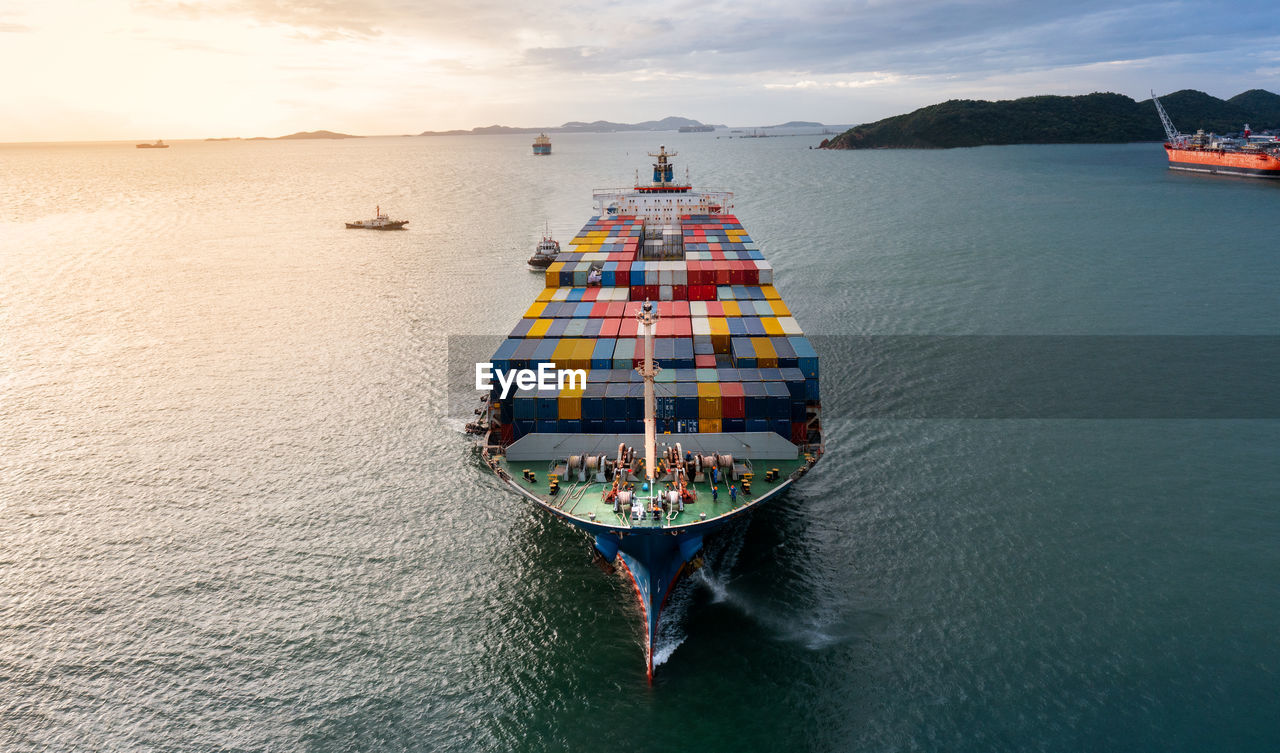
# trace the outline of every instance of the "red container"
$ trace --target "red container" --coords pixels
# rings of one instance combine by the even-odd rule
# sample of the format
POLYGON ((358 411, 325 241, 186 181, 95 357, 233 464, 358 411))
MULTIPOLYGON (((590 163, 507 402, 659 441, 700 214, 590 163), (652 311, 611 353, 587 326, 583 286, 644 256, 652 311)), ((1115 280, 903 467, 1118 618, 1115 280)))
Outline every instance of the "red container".
POLYGON ((706 305, 708 317, 723 317, 725 316, 722 304, 717 300, 708 300, 706 305))
POLYGON ((751 285, 759 285, 759 277, 758 270, 755 265, 754 261, 746 260, 738 263, 742 265, 744 276, 744 284, 751 285))
MULTIPOLYGON (((710 243, 708 247, 710 251, 714 252, 718 252, 722 251, 720 243, 710 243)), ((723 256, 719 257, 723 259, 723 256)))
POLYGON ((723 382, 719 384, 721 399, 721 410, 723 418, 745 418, 745 401, 743 388, 740 383, 732 382, 723 382))
MULTIPOLYGON (((623 318, 628 319, 635 319, 641 310, 643 302, 634 298, 625 304, 623 318)), ((633 288, 633 291, 638 289, 643 291, 643 285, 638 288, 633 288)))
POLYGON ((501 440, 504 445, 513 442, 515 438, 514 433, 515 428, 513 424, 503 424, 500 431, 501 440))
POLYGON ((705 355, 695 355, 695 368, 716 368, 716 358, 714 354, 707 354, 705 355))
POLYGON ((673 286, 673 298, 675 302, 687 301, 687 286, 681 286, 673 286))
POLYGON ((592 302, 597 300, 600 291, 600 287, 590 287, 585 290, 581 300, 583 302, 592 302))
POLYGON ((610 338, 614 339, 618 338, 619 329, 622 319, 618 318, 607 318, 602 321, 601 331, 598 337, 602 339, 610 338))
POLYGON ((608 310, 609 302, 601 301, 597 301, 590 311, 589 317, 594 319, 601 318, 606 318, 608 315, 608 310))
POLYGON ((614 301, 606 303, 606 316, 610 318, 622 318, 625 314, 626 302, 614 301))
POLYGON ((717 285, 729 285, 733 284, 732 275, 733 270, 728 261, 722 261, 717 264, 714 283, 717 285))
POLYGON ((723 251, 713 250, 711 252, 712 260, 718 262, 725 262, 725 256, 723 251))
POLYGON ((630 286, 629 297, 631 301, 642 301, 646 299, 645 290, 645 286, 630 286))
POLYGON ((807 442, 807 424, 803 422, 792 422, 791 427, 791 442, 798 444, 807 442))
POLYGON ((660 285, 645 285, 646 300, 653 301, 658 301, 660 298, 660 285))
POLYGON ((672 319, 666 319, 660 318, 655 328, 655 337, 662 338, 670 338, 675 336, 675 329, 674 324, 676 320, 672 319))
POLYGON ((745 276, 743 268, 741 266, 742 262, 738 261, 728 261, 729 277, 729 284, 738 285, 745 284, 745 276))
POLYGON ((688 318, 675 318, 671 320, 673 323, 674 336, 680 338, 692 338, 692 333, 691 320, 688 318))
POLYGON ((690 308, 687 301, 674 301, 673 312, 673 316, 688 318, 690 315, 690 308))

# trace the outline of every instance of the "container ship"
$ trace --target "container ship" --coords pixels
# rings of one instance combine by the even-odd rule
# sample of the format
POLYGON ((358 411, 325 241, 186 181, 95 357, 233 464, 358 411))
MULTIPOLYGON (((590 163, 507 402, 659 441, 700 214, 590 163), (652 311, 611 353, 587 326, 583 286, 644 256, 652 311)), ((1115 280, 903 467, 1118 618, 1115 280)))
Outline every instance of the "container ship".
POLYGON ((544 133, 540 133, 535 139, 532 145, 533 155, 551 155, 551 142, 548 136, 544 133))
POLYGON ((1199 130, 1193 135, 1180 134, 1177 130, 1153 91, 1152 98, 1167 136, 1165 147, 1170 169, 1215 174, 1223 174, 1265 178, 1280 178, 1280 143, 1273 138, 1253 139, 1246 123, 1242 139, 1227 139, 1199 130))
POLYGON ((671 153, 662 146, 654 156, 652 184, 593 191, 596 213, 545 272, 545 287, 492 357, 483 458, 492 471, 515 491, 591 537, 596 553, 632 578, 644 623, 644 661, 651 682, 660 614, 675 584, 698 565, 707 538, 781 493, 810 470, 823 454, 818 355, 774 286, 774 271, 733 213, 731 191, 694 191, 687 180, 675 180, 671 153), (559 376, 534 384, 513 382, 541 369, 559 376))

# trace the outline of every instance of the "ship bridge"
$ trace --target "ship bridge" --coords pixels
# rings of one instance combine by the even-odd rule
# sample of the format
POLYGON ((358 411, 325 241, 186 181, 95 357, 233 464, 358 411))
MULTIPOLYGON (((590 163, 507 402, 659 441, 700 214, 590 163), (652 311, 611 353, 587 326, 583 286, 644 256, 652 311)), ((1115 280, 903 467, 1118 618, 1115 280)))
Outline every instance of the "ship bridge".
MULTIPOLYGON (((651 183, 641 184, 638 177, 632 188, 596 189, 592 194, 599 217, 620 216, 634 216, 645 222, 646 238, 661 238, 666 233, 678 233, 681 217, 688 215, 714 215, 731 213, 733 194, 728 191, 693 191, 687 172, 681 182, 675 179, 674 166, 670 160, 677 152, 668 152, 662 144, 658 153, 648 153, 657 160, 653 163, 653 178, 651 183)), ((663 256, 676 256, 671 249, 663 256)))

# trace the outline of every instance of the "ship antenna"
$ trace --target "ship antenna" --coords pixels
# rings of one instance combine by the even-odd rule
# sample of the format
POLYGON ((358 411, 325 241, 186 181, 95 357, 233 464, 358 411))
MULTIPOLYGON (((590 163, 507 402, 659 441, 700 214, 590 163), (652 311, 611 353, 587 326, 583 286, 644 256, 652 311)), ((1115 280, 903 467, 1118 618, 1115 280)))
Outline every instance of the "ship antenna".
POLYGON ((643 326, 644 336, 644 358, 642 367, 636 369, 644 377, 645 468, 645 472, 648 477, 651 500, 656 494, 655 488, 656 448, 656 427, 654 385, 654 380, 660 368, 653 364, 653 329, 659 317, 651 301, 645 301, 637 317, 643 326))

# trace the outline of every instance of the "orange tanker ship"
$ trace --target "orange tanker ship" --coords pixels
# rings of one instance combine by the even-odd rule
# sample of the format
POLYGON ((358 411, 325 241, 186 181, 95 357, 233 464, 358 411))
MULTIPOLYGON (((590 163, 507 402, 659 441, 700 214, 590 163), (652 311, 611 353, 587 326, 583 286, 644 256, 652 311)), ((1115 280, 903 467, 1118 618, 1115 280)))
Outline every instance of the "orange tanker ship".
POLYGON ((1280 143, 1273 138, 1261 141, 1251 141, 1249 126, 1245 125, 1242 140, 1220 138, 1199 129, 1193 137, 1179 133, 1174 126, 1153 92, 1152 97, 1165 129, 1168 139, 1164 146, 1168 159, 1170 169, 1217 174, 1224 174, 1268 178, 1280 178, 1280 143))

